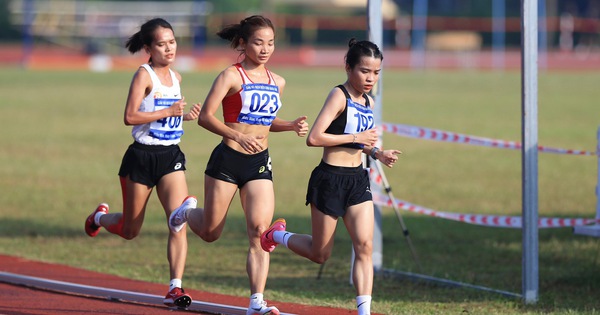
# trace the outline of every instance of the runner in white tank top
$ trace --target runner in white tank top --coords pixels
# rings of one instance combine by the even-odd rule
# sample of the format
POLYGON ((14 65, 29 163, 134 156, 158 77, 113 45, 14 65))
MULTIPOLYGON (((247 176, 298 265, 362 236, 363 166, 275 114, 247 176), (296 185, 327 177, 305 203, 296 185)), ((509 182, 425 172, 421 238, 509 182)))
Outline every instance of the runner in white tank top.
MULTIPOLYGON (((133 54, 143 49, 150 57, 148 63, 139 67, 132 80, 125 108, 124 119, 125 124, 132 127, 133 142, 124 154, 119 173, 123 199, 123 207, 121 212, 108 213, 109 205, 103 202, 85 220, 85 233, 94 238, 99 232, 101 227, 128 240, 135 238, 140 232, 143 222, 146 206, 154 187, 157 186, 157 194, 167 216, 187 199, 188 191, 185 175, 185 157, 178 144, 183 134, 182 124, 184 120, 197 120, 201 105, 195 104, 188 114, 184 114, 185 101, 181 94, 180 87, 181 76, 170 69, 176 54, 177 44, 171 25, 163 19, 156 18, 146 22, 137 33, 130 37, 125 47, 133 54)), ((192 298, 182 290, 182 278, 186 260, 187 248, 186 234, 170 232, 167 245, 170 279, 169 289, 163 301, 167 306, 184 308, 190 305, 192 298)), ((102 251, 89 250, 90 255, 102 255, 102 251)))
MULTIPOLYGON (((178 144, 183 133, 183 116, 167 117, 147 123, 133 126, 132 131, 132 135, 135 140, 140 143, 150 145, 169 145, 178 144)), ((170 68, 169 71, 172 82, 172 86, 164 86, 161 82, 151 65, 147 64, 140 66, 148 72, 152 81, 152 89, 148 95, 144 97, 139 108, 139 112, 152 112, 170 107, 175 102, 181 99, 181 94, 179 81, 175 73, 170 68)))

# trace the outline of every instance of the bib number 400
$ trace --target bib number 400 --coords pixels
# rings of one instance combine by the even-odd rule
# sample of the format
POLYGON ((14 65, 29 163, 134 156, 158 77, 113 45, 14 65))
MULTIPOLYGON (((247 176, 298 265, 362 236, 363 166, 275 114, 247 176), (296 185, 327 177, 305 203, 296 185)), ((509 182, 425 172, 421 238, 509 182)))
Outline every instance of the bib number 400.
POLYGON ((171 129, 179 127, 181 123, 182 119, 181 115, 176 117, 168 117, 157 120, 157 123, 161 124, 162 128, 163 128, 167 127, 171 129))

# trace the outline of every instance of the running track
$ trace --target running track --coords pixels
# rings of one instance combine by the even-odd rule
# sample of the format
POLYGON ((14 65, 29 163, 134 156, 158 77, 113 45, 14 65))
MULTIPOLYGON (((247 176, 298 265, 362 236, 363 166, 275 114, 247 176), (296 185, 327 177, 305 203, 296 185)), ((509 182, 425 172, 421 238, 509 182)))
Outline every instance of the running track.
MULTIPOLYGON (((17 284, 11 280, 12 276, 37 279, 41 278, 51 280, 55 282, 72 284, 76 287, 93 288, 98 287, 112 290, 129 292, 162 299, 165 292, 165 285, 134 280, 85 270, 72 267, 29 260, 0 254, 0 315, 25 315, 60 314, 80 315, 99 314, 144 315, 165 314, 214 314, 214 312, 206 312, 190 310, 186 311, 170 309, 160 303, 156 303, 120 301, 103 296, 94 296, 80 292, 70 293, 60 292, 29 285, 17 284)), ((242 308, 247 306, 247 298, 230 296, 195 290, 187 290, 196 302, 229 306, 234 309, 242 308)), ((269 304, 277 305, 282 313, 293 314, 316 314, 339 315, 355 314, 355 311, 325 307, 316 307, 273 301, 269 304)))
MULTIPOLYGON (((27 58, 24 52, 24 48, 18 45, 0 45, 0 66, 19 66, 26 60, 27 69, 50 70, 76 70, 89 69, 96 59, 79 51, 62 49, 52 46, 35 46, 27 58)), ((273 67, 281 66, 310 67, 333 67, 338 68, 342 66, 345 49, 317 49, 309 47, 295 48, 278 48, 268 63, 273 67)), ((454 52, 440 52, 430 51, 422 55, 423 67, 429 69, 454 70, 459 69, 480 69, 484 70, 495 69, 496 59, 492 51, 487 50, 460 53, 454 52)), ((538 56, 538 64, 541 70, 557 70, 596 71, 600 70, 600 49, 590 49, 585 51, 571 52, 550 51, 538 56)), ((190 71, 221 70, 231 64, 237 57, 237 51, 221 47, 206 47, 200 55, 182 49, 178 54, 176 68, 183 71, 190 71)), ((384 68, 411 69, 414 55, 408 50, 384 49, 385 59, 384 68)), ((110 57, 111 70, 133 71, 141 64, 147 61, 147 57, 144 53, 134 55, 116 55, 110 57)), ((518 49, 506 51, 501 57, 504 69, 521 71, 521 53, 518 49)))

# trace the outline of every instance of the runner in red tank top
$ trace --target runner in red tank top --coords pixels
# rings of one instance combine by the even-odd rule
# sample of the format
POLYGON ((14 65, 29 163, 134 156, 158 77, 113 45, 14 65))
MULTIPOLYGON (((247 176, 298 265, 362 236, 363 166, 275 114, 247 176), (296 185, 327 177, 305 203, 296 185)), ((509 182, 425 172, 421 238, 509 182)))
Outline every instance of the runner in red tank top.
POLYGON ((268 306, 263 297, 269 266, 269 254, 261 249, 260 240, 261 233, 268 229, 274 213, 274 192, 271 169, 271 159, 268 152, 268 136, 271 131, 293 131, 303 138, 308 132, 307 116, 302 116, 292 121, 285 121, 276 117, 282 105, 280 96, 285 86, 284 78, 267 70, 265 66, 274 51, 274 28, 270 20, 262 16, 251 16, 236 24, 225 27, 218 35, 231 42, 231 47, 241 52, 242 61, 225 69, 216 78, 203 105, 198 121, 201 126, 223 138, 212 153, 205 171, 205 193, 204 208, 195 208, 196 199, 192 197, 172 214, 169 221, 170 227, 173 231, 178 231, 187 222, 193 232, 208 242, 216 241, 222 233, 229 206, 238 189, 246 217, 247 232, 250 246, 247 261, 247 269, 250 282, 250 302, 247 311, 248 315, 281 314, 275 306, 268 306), (224 122, 214 115, 221 103, 223 107, 224 122))

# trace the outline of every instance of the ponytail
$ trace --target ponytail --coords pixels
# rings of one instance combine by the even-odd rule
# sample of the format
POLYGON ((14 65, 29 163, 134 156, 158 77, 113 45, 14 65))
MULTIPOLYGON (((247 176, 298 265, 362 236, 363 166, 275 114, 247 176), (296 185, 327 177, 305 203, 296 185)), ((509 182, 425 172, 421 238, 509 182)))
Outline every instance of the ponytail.
POLYGON ((138 31, 129 38, 126 43, 125 46, 130 53, 133 54, 137 52, 142 49, 144 45, 144 40, 143 42, 141 31, 138 31))
MULTIPOLYGON (((145 45, 150 46, 154 39, 154 33, 156 29, 160 27, 169 29, 174 32, 172 27, 169 22, 161 18, 155 18, 150 20, 149 20, 142 25, 139 31, 132 35, 126 42, 125 46, 130 53, 134 54, 141 50, 145 45)), ((151 63, 151 57, 149 61, 151 63)))
POLYGON ((247 43, 249 39, 255 31, 259 29, 268 27, 275 31, 274 27, 271 21, 267 18, 260 15, 253 15, 242 20, 237 24, 232 24, 225 27, 220 31, 216 34, 221 38, 229 41, 230 45, 233 49, 237 49, 240 44, 240 39, 245 43, 247 43))
POLYGON ((242 30, 241 24, 233 24, 225 27, 220 31, 216 34, 221 38, 224 39, 230 42, 230 46, 234 49, 239 45, 239 39, 241 38, 241 34, 242 30))

